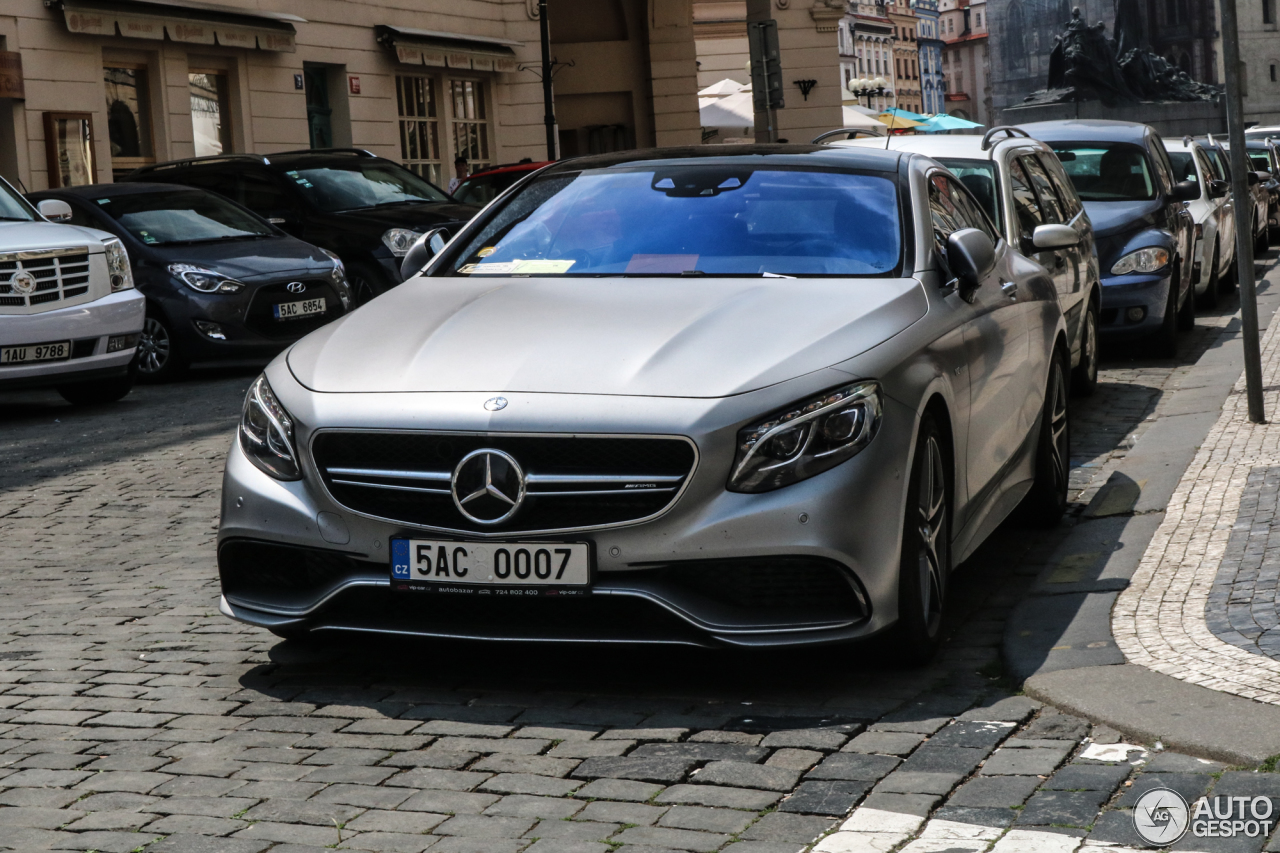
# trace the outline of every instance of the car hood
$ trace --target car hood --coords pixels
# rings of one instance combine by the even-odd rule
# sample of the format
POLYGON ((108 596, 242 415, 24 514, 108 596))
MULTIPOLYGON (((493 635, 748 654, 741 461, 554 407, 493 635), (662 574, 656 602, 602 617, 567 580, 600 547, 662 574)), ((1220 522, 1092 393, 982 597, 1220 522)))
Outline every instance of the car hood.
POLYGON ((143 247, 159 264, 184 263, 207 267, 225 275, 245 281, 270 278, 293 273, 312 275, 327 274, 333 267, 333 262, 318 249, 297 239, 286 237, 201 244, 143 247))
POLYGON ((0 252, 88 246, 91 252, 103 252, 102 241, 112 239, 113 235, 104 231, 72 225, 40 221, 18 222, 0 221, 0 252))
POLYGON ((923 317, 929 304, 921 284, 913 279, 597 279, 557 278, 501 279, 442 277, 413 279, 297 343, 288 355, 288 365, 300 383, 318 392, 528 392, 713 398, 750 391, 838 363, 886 341, 923 317))
POLYGON ((388 228, 399 227, 422 231, 451 222, 467 222, 480 210, 477 206, 454 202, 435 202, 429 203, 399 205, 339 212, 332 215, 336 218, 356 227, 377 229, 380 233, 388 228))
POLYGON ((1084 206, 1090 218, 1096 238, 1103 238, 1155 225, 1156 215, 1163 205, 1163 201, 1159 199, 1143 201, 1084 202, 1084 206))

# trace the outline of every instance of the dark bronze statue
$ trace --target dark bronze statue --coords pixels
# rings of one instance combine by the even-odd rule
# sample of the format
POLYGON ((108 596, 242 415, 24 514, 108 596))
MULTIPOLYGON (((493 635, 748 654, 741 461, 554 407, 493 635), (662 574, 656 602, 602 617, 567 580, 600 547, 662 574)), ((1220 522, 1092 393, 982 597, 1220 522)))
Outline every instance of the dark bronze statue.
POLYGON ((1076 101, 1100 100, 1108 106, 1139 101, 1178 101, 1217 100, 1219 87, 1196 82, 1169 61, 1143 46, 1142 21, 1135 0, 1117 0, 1116 39, 1107 39, 1105 23, 1100 22, 1090 27, 1083 19, 1079 8, 1074 8, 1063 35, 1055 36, 1049 62, 1048 89, 1033 94, 1025 100, 1030 103, 1060 103, 1076 101))

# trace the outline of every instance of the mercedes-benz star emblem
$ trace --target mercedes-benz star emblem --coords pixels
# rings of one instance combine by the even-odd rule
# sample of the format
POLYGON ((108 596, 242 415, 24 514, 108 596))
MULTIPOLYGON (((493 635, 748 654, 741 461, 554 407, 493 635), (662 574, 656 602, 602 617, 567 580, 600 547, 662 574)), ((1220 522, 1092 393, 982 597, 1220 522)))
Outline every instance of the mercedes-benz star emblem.
POLYGON ((33 293, 36 289, 37 281, 34 275, 24 270, 16 273, 10 278, 9 283, 13 292, 20 295, 27 295, 33 293))
POLYGON ((290 293, 300 294, 306 291, 306 283, 299 281, 287 283, 286 288, 290 293))
POLYGON ((499 396, 488 399, 484 404, 485 409, 492 412, 504 409, 508 405, 508 401, 505 397, 499 396))
POLYGON ((524 472, 512 456, 497 449, 480 449, 467 454, 458 464, 452 475, 451 490, 455 505, 464 517, 477 524, 494 525, 506 521, 516 514, 526 497, 526 485, 524 472))

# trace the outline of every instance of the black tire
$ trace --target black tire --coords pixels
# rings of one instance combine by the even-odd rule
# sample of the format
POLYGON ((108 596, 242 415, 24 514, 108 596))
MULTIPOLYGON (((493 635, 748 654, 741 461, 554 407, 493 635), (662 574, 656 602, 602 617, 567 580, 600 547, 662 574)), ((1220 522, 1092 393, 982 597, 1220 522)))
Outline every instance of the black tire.
POLYGON ((134 361, 139 381, 146 383, 157 383, 173 381, 185 372, 187 363, 176 340, 171 322, 158 311, 148 311, 134 361))
POLYGON ((926 414, 921 421, 908 488, 899 576, 898 621, 895 630, 894 652, 908 665, 924 665, 934 658, 942 642, 950 560, 950 477, 943 435, 932 415, 926 414))
POLYGON ((1019 508, 1019 515, 1025 523, 1038 527, 1051 528, 1058 524, 1066 510, 1070 459, 1070 421, 1066 380, 1066 359, 1062 351, 1056 351, 1052 360, 1046 383, 1045 399, 1039 424, 1035 462, 1035 478, 1031 489, 1024 498, 1019 508))
POLYGON ((1080 361, 1073 371, 1071 385, 1072 394, 1083 397, 1089 397, 1095 392, 1098 382, 1099 348, 1098 332, 1099 316, 1097 304, 1090 300, 1085 315, 1084 324, 1081 330, 1080 361))
POLYGON ((1238 281, 1238 270, 1234 251, 1233 253, 1232 262, 1228 265, 1226 273, 1219 278, 1218 285, 1220 294, 1229 294, 1235 291, 1238 281))
POLYGON ((1255 228, 1254 251, 1255 257, 1259 256, 1267 252, 1269 248, 1268 230, 1264 228, 1259 232, 1256 228, 1256 221, 1255 228))
POLYGON ((1177 354, 1177 290, 1180 272, 1176 269, 1170 280, 1169 293, 1161 326, 1154 335, 1154 352, 1157 357, 1166 358, 1175 358, 1177 354))
POLYGON ((1209 310, 1215 309, 1218 305, 1221 286, 1218 273, 1220 262, 1219 246, 1216 242, 1209 271, 1202 269, 1201 276, 1208 275, 1209 279, 1204 292, 1199 298, 1199 307, 1209 310))
POLYGON ((1195 328, 1196 302, 1194 288, 1189 287, 1181 306, 1177 312, 1177 328, 1181 331, 1190 331, 1195 328))
POLYGON ((117 402, 130 392, 135 382, 135 373, 131 368, 127 375, 112 379, 58 386, 56 390, 69 404, 86 406, 101 405, 117 402))
POLYGON ((388 282, 384 276, 365 264, 358 263, 347 266, 348 280, 354 305, 358 307, 365 304, 390 289, 392 283, 388 282))

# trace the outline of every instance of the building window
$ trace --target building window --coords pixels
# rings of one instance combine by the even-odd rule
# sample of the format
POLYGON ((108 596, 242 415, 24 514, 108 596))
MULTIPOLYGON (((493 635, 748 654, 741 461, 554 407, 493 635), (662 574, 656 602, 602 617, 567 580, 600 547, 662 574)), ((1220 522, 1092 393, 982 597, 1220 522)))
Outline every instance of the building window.
POLYGON ((490 164, 489 130, 485 100, 484 84, 480 81, 462 80, 449 80, 452 105, 451 119, 454 156, 466 157, 473 171, 477 166, 490 164))
POLYGON ((1277 67, 1274 63, 1269 65, 1269 74, 1271 83, 1277 82, 1277 67))
POLYGON ((103 68, 109 140, 112 158, 113 176, 117 178, 145 164, 155 163, 149 105, 150 96, 146 69, 142 66, 112 65, 103 68))
POLYGON ((1262 18, 1264 24, 1271 24, 1275 23, 1274 10, 1274 0, 1262 0, 1262 18))
POLYGON ((434 184, 442 185, 441 159, 438 121, 439 117, 435 82, 431 78, 415 76, 396 76, 396 82, 400 137, 400 152, 402 164, 434 184))
POLYGON ((228 81, 225 72, 192 70, 188 73, 195 156, 211 156, 232 152, 228 81))

